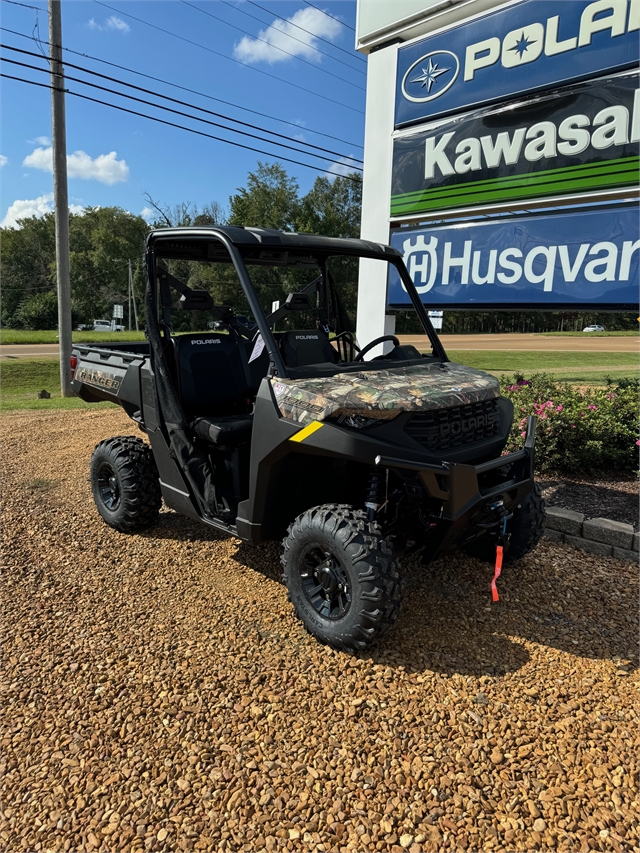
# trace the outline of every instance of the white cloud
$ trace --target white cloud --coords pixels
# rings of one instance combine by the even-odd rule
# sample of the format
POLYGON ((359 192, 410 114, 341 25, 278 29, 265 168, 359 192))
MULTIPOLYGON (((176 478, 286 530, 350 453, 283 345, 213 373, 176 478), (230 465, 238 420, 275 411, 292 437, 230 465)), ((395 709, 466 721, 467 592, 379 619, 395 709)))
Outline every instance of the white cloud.
MULTIPOLYGON (((49 193, 32 200, 16 200, 10 205, 4 218, 0 224, 0 227, 7 228, 19 228, 18 220, 33 217, 40 218, 53 211, 53 193, 49 193)), ((71 214, 80 214, 84 213, 84 208, 80 205, 72 204, 68 207, 71 214)))
POLYGON ((0 226, 13 228, 17 227, 17 220, 34 216, 39 218, 52 211, 53 192, 31 200, 16 200, 10 206, 0 226))
POLYGON ((125 34, 130 31, 129 25, 123 20, 114 15, 106 18, 103 24, 98 23, 93 17, 87 24, 88 28, 104 32, 106 31, 119 32, 125 34))
POLYGON ((51 145, 51 139, 47 136, 39 136, 27 141, 29 144, 33 144, 46 147, 51 145))
POLYGON ((347 158, 341 158, 333 163, 332 163, 328 170, 329 173, 338 176, 346 176, 352 174, 357 170, 353 167, 351 159, 347 158))
POLYGON ((154 219, 156 215, 156 211, 155 211, 149 207, 145 206, 141 211, 139 215, 148 222, 154 219))
MULTIPOLYGON (((118 160, 116 151, 101 155, 93 159, 83 151, 77 151, 67 156, 68 176, 89 180, 94 179, 106 184, 113 184, 123 182, 128 179, 130 170, 125 160, 118 160)), ((52 148, 37 148, 23 160, 23 165, 40 170, 52 172, 52 148)))
POLYGON ((4 155, 0 155, 0 168, 4 167, 7 163, 8 162, 8 158, 4 155))
POLYGON ((267 29, 259 31, 260 40, 247 36, 243 37, 234 47, 234 56, 248 63, 265 61, 271 64, 292 59, 291 55, 321 61, 321 55, 316 50, 317 40, 315 36, 331 39, 337 38, 340 31, 340 24, 320 10, 313 8, 302 8, 285 21, 277 19, 267 29))

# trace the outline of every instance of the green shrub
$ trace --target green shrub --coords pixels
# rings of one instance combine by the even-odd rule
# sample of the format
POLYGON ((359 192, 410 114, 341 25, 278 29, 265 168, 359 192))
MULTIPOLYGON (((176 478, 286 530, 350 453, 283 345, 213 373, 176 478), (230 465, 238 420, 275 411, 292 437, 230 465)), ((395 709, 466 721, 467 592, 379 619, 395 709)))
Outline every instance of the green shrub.
POLYGON ((536 469, 541 472, 554 471, 578 472, 607 471, 635 471, 638 467, 639 424, 637 388, 622 382, 604 389, 590 389, 583 392, 546 374, 535 374, 528 381, 521 376, 503 379, 503 394, 514 403, 514 420, 507 446, 510 451, 521 448, 526 428, 526 418, 530 415, 537 415, 536 444, 536 469))

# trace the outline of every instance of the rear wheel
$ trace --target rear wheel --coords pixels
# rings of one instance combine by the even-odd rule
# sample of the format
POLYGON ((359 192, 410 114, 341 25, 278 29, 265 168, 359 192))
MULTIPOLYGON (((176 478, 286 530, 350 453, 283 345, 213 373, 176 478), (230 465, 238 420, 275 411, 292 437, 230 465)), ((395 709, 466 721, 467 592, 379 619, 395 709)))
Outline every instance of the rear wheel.
POLYGON ((378 525, 369 521, 365 513, 346 505, 330 504, 313 508, 300 515, 290 527, 283 543, 284 551, 282 558, 285 582, 297 616, 316 639, 339 650, 352 651, 363 649, 381 637, 397 619, 401 603, 401 580, 389 540, 382 536, 378 525))
MULTIPOLYGON (((504 563, 513 562, 523 557, 534 549, 543 535, 545 524, 545 503, 538 485, 534 484, 533 488, 514 511, 513 518, 507 523, 507 532, 511 534, 509 542, 509 547, 504 556, 504 563)), ((486 537, 469 545, 465 550, 473 556, 488 562, 494 562, 496 554, 496 541, 494 537, 486 537)))
POLYGON ((158 474, 151 448, 139 438, 129 436, 112 438, 99 443, 94 451, 91 462, 90 476, 93 495, 98 511, 107 524, 121 532, 130 532, 150 526, 157 519, 161 504, 161 494, 158 474))

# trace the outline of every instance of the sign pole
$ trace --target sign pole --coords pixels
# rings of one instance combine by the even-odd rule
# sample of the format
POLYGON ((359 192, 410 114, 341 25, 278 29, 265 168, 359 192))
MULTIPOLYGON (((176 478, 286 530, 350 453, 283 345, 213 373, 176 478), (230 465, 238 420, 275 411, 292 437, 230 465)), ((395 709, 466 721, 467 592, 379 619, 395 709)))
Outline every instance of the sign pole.
POLYGON ((72 345, 72 329, 70 279, 68 191, 67 182, 66 141, 64 87, 64 74, 62 62, 61 0, 48 0, 52 121, 52 143, 54 190, 58 321, 61 396, 66 397, 74 396, 71 384, 70 361, 72 345))

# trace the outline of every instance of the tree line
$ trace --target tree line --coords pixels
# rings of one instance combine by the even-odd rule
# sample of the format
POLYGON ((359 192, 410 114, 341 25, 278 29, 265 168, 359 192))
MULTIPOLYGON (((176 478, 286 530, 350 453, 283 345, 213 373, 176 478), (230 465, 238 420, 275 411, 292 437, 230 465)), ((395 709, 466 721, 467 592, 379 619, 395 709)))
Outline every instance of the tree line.
MULTIPOLYGON (((132 265, 134 294, 144 323, 144 275, 142 261, 145 238, 151 227, 200 226, 230 224, 315 233, 338 237, 359 237, 363 180, 359 174, 317 178, 309 192, 302 196, 298 184, 280 164, 260 164, 249 174, 245 185, 229 198, 228 212, 216 200, 200 209, 186 201, 170 207, 146 196, 155 214, 151 223, 118 207, 88 208, 81 214, 70 214, 70 265, 73 325, 88 324, 101 317, 111 318, 113 304, 127 304, 129 260, 132 265)), ((44 216, 21 219, 17 228, 0 228, 0 244, 3 291, 1 321, 5 327, 28 329, 54 329, 57 325, 55 225, 53 212, 44 216)), ((585 324, 600 323, 610 330, 637 327, 635 316, 621 314, 536 312, 495 312, 445 311, 444 333, 525 332, 581 329, 585 324)), ((192 285, 210 290, 215 302, 243 310, 242 297, 231 269, 197 270, 175 261, 171 272, 192 285)), ((335 271, 347 310, 354 318, 357 296, 357 262, 349 261, 335 271)), ((265 298, 280 299, 292 285, 285 271, 263 269, 259 286, 265 298)), ((397 314, 397 331, 401 334, 421 331, 414 312, 402 311, 397 314)), ((176 315, 177 328, 195 326, 202 318, 176 315)))

